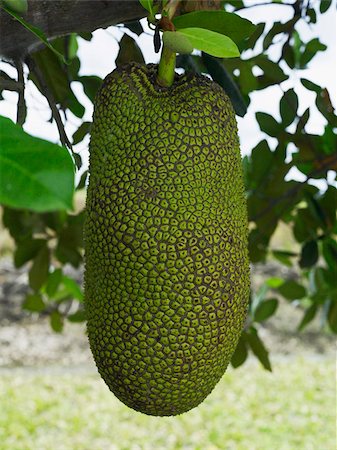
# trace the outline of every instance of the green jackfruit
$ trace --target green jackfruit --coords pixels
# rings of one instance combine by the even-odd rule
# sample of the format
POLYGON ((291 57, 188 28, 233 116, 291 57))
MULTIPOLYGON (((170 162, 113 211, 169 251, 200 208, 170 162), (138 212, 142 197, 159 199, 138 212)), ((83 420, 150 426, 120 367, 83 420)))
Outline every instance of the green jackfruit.
POLYGON ((225 371, 235 348, 245 320, 249 290, 249 267, 247 251, 247 216, 235 114, 228 98, 219 86, 204 76, 177 75, 171 88, 161 88, 156 83, 156 67, 133 64, 115 70, 105 80, 96 100, 90 147, 90 173, 85 231, 86 264, 85 281, 85 295, 89 341, 99 372, 112 392, 127 405, 146 414, 165 416, 183 413, 198 405, 210 393, 225 371))

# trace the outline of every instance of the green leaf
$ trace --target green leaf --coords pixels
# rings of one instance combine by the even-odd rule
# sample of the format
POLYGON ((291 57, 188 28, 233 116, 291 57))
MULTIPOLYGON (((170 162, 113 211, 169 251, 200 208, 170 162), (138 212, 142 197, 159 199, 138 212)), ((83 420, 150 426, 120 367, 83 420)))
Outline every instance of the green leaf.
POLYGON ((299 63, 301 68, 305 68, 306 66, 310 61, 316 54, 319 51, 325 51, 327 47, 327 46, 321 43, 318 38, 313 39, 307 43, 304 51, 300 57, 299 63))
POLYGON ((254 24, 248 20, 241 17, 236 14, 223 11, 197 11, 181 15, 174 18, 173 22, 177 30, 180 30, 188 28, 199 28, 208 30, 227 36, 232 40, 237 43, 250 36, 254 32, 256 28, 254 24))
POLYGON ((247 41, 245 41, 244 48, 247 49, 253 49, 255 46, 257 42, 263 33, 266 24, 262 22, 255 25, 255 29, 254 31, 247 41))
POLYGON ((35 35, 38 39, 44 43, 46 47, 48 47, 51 51, 55 53, 58 58, 65 64, 67 64, 67 62, 62 54, 60 53, 50 44, 42 30, 28 23, 19 15, 15 12, 5 7, 4 6, 5 11, 13 17, 19 22, 29 31, 35 35))
POLYGON ((90 132, 90 130, 92 123, 90 122, 83 122, 80 126, 75 132, 72 137, 73 140, 72 144, 75 145, 82 141, 86 135, 90 132))
POLYGON ((76 281, 69 277, 64 275, 62 279, 62 282, 64 286, 72 297, 82 302, 83 300, 83 293, 76 281))
POLYGON ((27 12, 28 8, 27 0, 2 0, 3 4, 13 11, 18 13, 19 14, 24 14, 27 12))
POLYGON ((297 253, 285 251, 286 250, 273 250, 273 257, 274 255, 276 259, 286 266, 290 267, 293 265, 291 259, 292 258, 295 256, 297 256, 297 253))
POLYGON ((301 331, 314 319, 318 310, 318 305, 316 304, 312 304, 305 312, 301 321, 298 327, 298 330, 301 331))
POLYGON ((256 118, 259 124, 261 130, 270 136, 275 137, 279 137, 280 133, 284 130, 281 124, 276 121, 273 117, 266 113, 262 112, 257 112, 256 114, 256 118))
POLYGON ((330 327, 333 332, 337 334, 337 301, 332 301, 329 308, 328 315, 328 322, 330 327))
POLYGON ((242 117, 246 114, 247 110, 247 106, 242 96, 238 87, 228 73, 225 68, 221 61, 207 54, 203 53, 202 58, 205 65, 209 73, 212 77, 212 79, 216 82, 222 87, 229 97, 233 105, 236 114, 242 117))
POLYGON ((282 284, 278 289, 278 290, 282 296, 289 300, 294 300, 303 298, 306 295, 306 291, 304 287, 295 281, 293 280, 289 280, 282 284))
POLYGON ((304 87, 309 90, 313 91, 317 93, 319 93, 321 92, 321 88, 320 86, 316 84, 311 81, 304 78, 301 78, 300 80, 304 87))
POLYGON ((282 120, 282 125, 286 128, 293 122, 297 115, 298 103, 298 99, 297 95, 293 89, 290 89, 286 92, 285 92, 280 102, 280 112, 282 120))
POLYGON ((299 262, 300 267, 303 268, 307 268, 313 266, 317 262, 319 254, 318 252, 318 248, 317 241, 313 240, 308 242, 307 242, 303 245, 299 262))
POLYGON ((257 75, 258 87, 259 89, 263 89, 267 87, 272 85, 279 84, 284 81, 288 78, 278 63, 276 63, 271 60, 265 55, 262 54, 252 58, 251 60, 248 60, 251 64, 259 66, 264 73, 263 75, 257 75))
POLYGON ((240 56, 240 53, 235 43, 228 37, 218 33, 208 30, 200 28, 185 28, 175 33, 185 36, 190 42, 193 48, 203 51, 213 56, 220 57, 224 57, 228 58, 240 56))
POLYGON ((272 278, 268 278, 265 283, 266 283, 267 286, 273 289, 276 289, 285 282, 284 281, 282 278, 276 277, 270 277, 272 278))
POLYGON ((74 188, 74 166, 69 152, 64 148, 42 139, 31 136, 23 131, 21 127, 4 117, 0 117, 0 158, 1 172, 0 203, 13 207, 30 209, 39 212, 72 208, 72 200, 74 188))
POLYGON ((125 33, 119 43, 119 52, 115 61, 117 67, 122 65, 131 61, 137 62, 141 64, 146 64, 141 50, 135 40, 127 34, 125 33))
MULTIPOLYGON (((63 109, 69 108, 73 114, 80 118, 84 116, 85 109, 74 94, 70 86, 69 75, 60 61, 50 50, 49 48, 45 48, 37 52, 33 53, 32 58, 42 73, 44 79, 56 102, 61 105, 63 109)), ((44 89, 36 78, 34 73, 31 71, 29 76, 34 82, 44 96, 44 89)), ((65 41, 63 37, 57 40, 57 42, 60 47, 65 45, 65 41)), ((67 67, 70 71, 71 66, 67 67)), ((73 60, 75 63, 76 59, 73 60)))
POLYGON ((44 310, 45 308, 45 304, 40 294, 28 294, 25 299, 25 300, 22 305, 22 308, 29 311, 34 312, 40 312, 44 310))
POLYGON ((91 101, 94 102, 97 91, 99 90, 102 85, 102 81, 103 81, 100 77, 93 75, 91 76, 81 76, 77 78, 77 81, 81 82, 83 85, 84 92, 91 101))
POLYGON ((152 15, 153 13, 153 0, 139 0, 140 3, 143 7, 145 9, 152 15))
POLYGON ((67 319, 71 322, 76 323, 83 322, 86 320, 86 316, 85 311, 84 309, 80 309, 74 313, 67 316, 67 319))
POLYGON ((46 241, 43 239, 33 239, 30 235, 28 237, 20 241, 17 245, 14 255, 14 259, 15 267, 22 267, 25 263, 34 258, 43 246, 46 245, 46 241))
POLYGON ((327 264, 331 270, 337 272, 337 244, 335 240, 331 238, 327 238, 323 240, 323 245, 322 250, 324 258, 327 264))
POLYGON ((278 306, 278 299, 276 298, 270 298, 272 299, 267 299, 260 302, 255 310, 254 315, 254 320, 258 322, 261 322, 267 319, 273 315, 276 311, 278 306))
POLYGON ((332 0, 321 0, 320 3, 319 10, 320 8, 320 13, 322 13, 322 14, 326 12, 330 7, 332 3, 332 0))
POLYGON ((58 268, 53 271, 54 272, 49 273, 48 278, 46 285, 46 292, 49 298, 53 298, 62 280, 62 269, 58 268))
POLYGON ((245 361, 247 359, 248 353, 247 347, 245 339, 245 332, 243 332, 239 339, 237 346, 232 356, 231 361, 231 365, 235 368, 236 368, 242 365, 245 361))
POLYGON ((250 328, 246 335, 248 343, 249 343, 250 347, 254 354, 259 360, 266 370, 271 371, 272 371, 271 365, 269 359, 268 352, 265 347, 263 343, 259 337, 257 331, 254 327, 250 327, 250 328))
POLYGON ((143 28, 140 22, 141 21, 135 20, 137 21, 128 22, 124 24, 124 26, 134 33, 138 35, 138 36, 144 32, 143 28))
POLYGON ((61 332, 63 330, 64 322, 63 318, 59 312, 59 311, 56 310, 52 312, 50 316, 50 323, 53 330, 53 331, 57 332, 61 332))
POLYGON ((29 284, 33 290, 37 291, 40 289, 47 279, 49 271, 50 257, 50 252, 47 246, 43 246, 35 258, 32 266, 29 272, 29 284))

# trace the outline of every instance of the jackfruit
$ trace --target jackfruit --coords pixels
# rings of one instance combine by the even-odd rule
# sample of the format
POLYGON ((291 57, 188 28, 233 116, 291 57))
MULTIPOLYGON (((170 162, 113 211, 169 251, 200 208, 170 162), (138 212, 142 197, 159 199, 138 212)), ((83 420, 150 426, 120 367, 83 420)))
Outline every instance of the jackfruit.
POLYGON ((240 154, 235 115, 229 99, 218 85, 202 75, 176 75, 173 87, 163 88, 156 84, 157 67, 132 63, 117 69, 107 76, 96 99, 90 146, 90 178, 87 197, 85 233, 86 266, 85 279, 85 297, 89 342, 99 372, 111 391, 125 404, 146 414, 162 416, 180 414, 194 408, 210 393, 225 371, 237 344, 245 320, 249 290, 249 267, 247 251, 247 217, 240 154))

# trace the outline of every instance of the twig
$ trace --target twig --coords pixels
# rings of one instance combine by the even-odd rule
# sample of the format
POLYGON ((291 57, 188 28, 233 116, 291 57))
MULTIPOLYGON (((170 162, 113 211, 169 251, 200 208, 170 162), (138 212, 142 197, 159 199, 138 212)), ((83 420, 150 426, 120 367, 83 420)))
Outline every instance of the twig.
POLYGON ((52 115, 57 125, 58 130, 59 134, 60 140, 63 146, 67 147, 72 150, 72 146, 66 134, 62 120, 53 95, 50 91, 45 81, 43 74, 39 68, 35 63, 31 57, 26 58, 26 62, 29 68, 36 77, 39 84, 47 100, 52 112, 52 115))
POLYGON ((26 117, 27 113, 27 109, 24 96, 25 92, 25 86, 24 79, 23 66, 22 62, 17 60, 15 63, 18 75, 18 83, 21 88, 18 91, 17 115, 17 119, 16 120, 17 124, 18 124, 22 126, 24 124, 26 117))

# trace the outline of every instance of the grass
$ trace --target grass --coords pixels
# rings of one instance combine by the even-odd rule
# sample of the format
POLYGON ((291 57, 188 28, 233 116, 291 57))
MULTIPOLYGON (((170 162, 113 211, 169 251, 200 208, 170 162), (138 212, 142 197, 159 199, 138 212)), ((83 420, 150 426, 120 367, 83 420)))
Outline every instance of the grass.
POLYGON ((176 450, 180 449, 197 450, 335 450, 335 362, 331 359, 300 359, 276 360, 273 373, 266 372, 259 366, 251 362, 236 370, 229 370, 213 392, 202 405, 186 414, 173 418, 159 418, 147 416, 133 411, 122 404, 111 394, 97 375, 90 371, 70 370, 58 370, 47 373, 16 369, 0 373, 0 450, 176 450))

